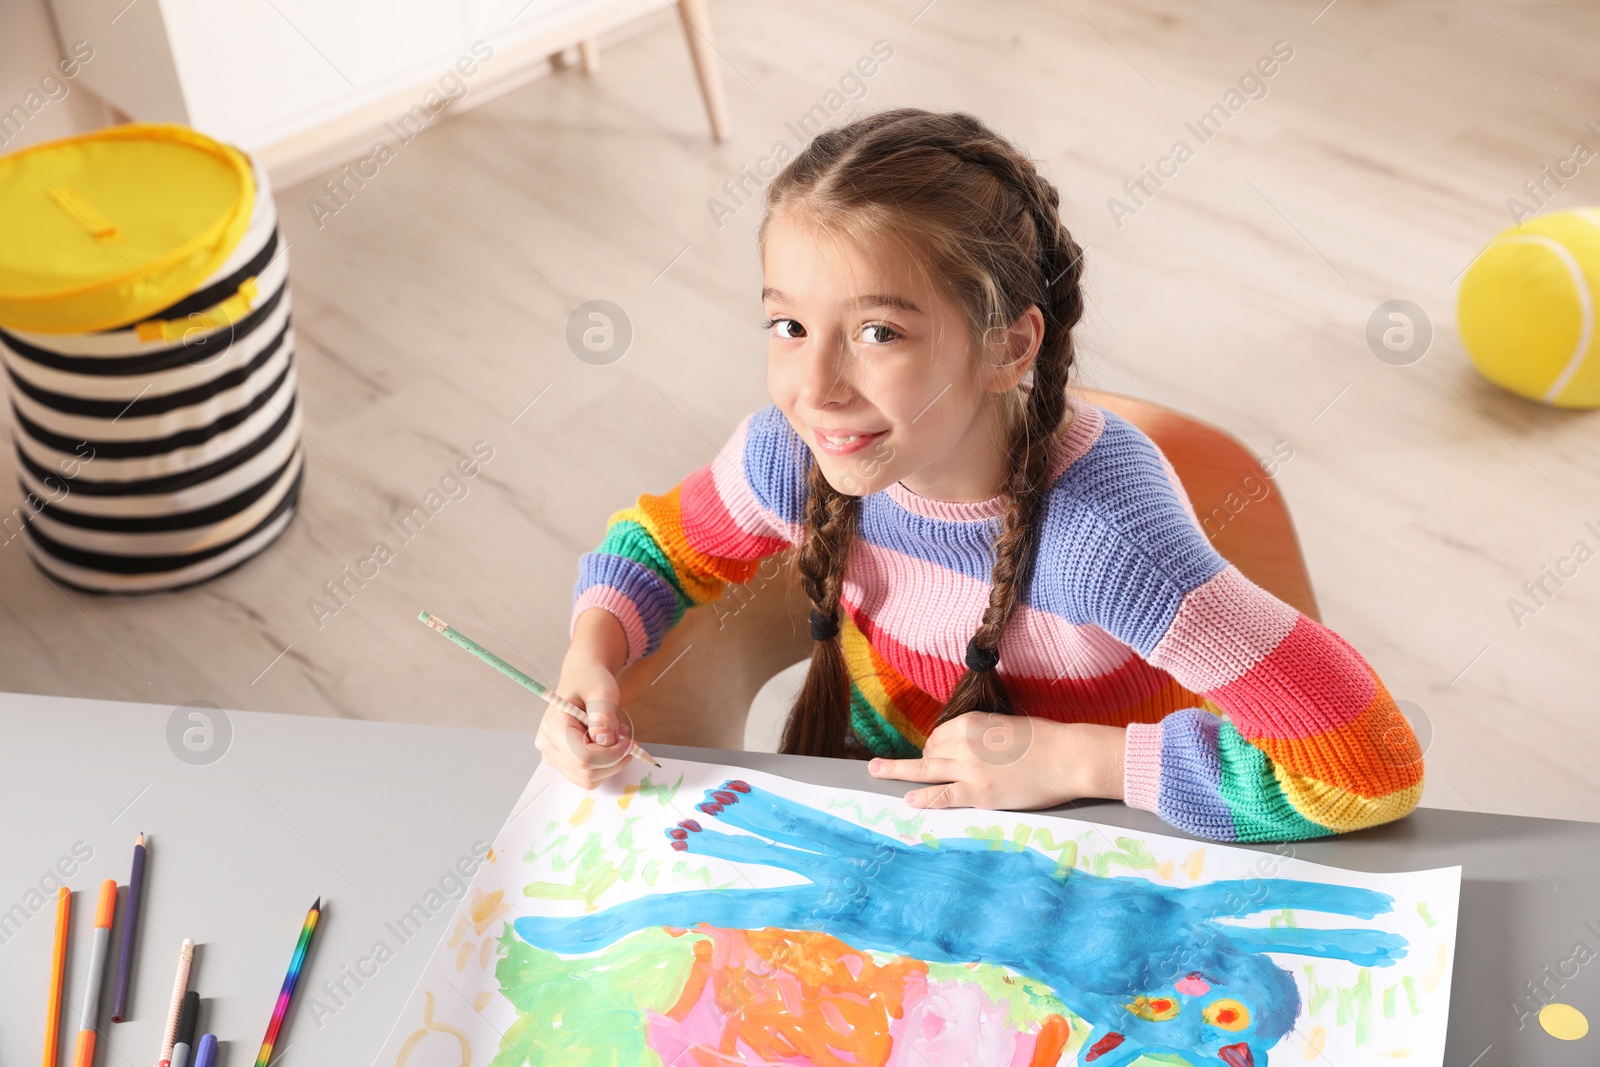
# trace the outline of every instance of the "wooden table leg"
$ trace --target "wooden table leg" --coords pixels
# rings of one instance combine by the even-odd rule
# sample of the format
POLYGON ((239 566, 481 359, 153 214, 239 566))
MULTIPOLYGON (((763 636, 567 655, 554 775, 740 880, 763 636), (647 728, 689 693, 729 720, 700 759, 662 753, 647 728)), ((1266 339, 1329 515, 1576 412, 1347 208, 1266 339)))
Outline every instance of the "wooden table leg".
POLYGON ((727 112, 720 71, 717 65, 718 56, 713 45, 707 0, 676 0, 711 126, 714 142, 726 141, 729 134, 727 112))

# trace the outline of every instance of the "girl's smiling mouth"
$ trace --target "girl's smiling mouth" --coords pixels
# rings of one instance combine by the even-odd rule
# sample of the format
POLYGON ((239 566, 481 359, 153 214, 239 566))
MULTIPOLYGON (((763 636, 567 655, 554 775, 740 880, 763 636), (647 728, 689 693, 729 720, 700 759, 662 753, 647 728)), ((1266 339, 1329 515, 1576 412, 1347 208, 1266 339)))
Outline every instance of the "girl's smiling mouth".
POLYGON ((850 455, 882 437, 887 431, 870 432, 825 430, 813 427, 813 432, 819 449, 829 455, 838 456, 850 455))

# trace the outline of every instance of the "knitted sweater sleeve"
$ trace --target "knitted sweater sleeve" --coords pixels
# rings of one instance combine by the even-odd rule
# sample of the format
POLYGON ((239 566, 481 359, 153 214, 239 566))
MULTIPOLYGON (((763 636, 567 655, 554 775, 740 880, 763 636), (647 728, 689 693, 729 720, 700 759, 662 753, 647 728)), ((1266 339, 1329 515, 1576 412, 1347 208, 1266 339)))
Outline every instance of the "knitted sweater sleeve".
POLYGON ((656 650, 687 609, 719 600, 727 583, 743 583, 753 577, 761 562, 797 541, 801 532, 800 489, 805 475, 796 446, 805 447, 774 404, 743 418, 717 456, 663 495, 641 494, 634 505, 611 514, 601 545, 580 557, 569 626, 569 638, 581 613, 596 606, 614 614, 623 626, 628 648, 624 668, 656 650))
POLYGON ((1125 802, 1188 832, 1220 841, 1295 841, 1354 830, 1400 818, 1415 808, 1422 790, 1421 747, 1389 692, 1365 659, 1336 633, 1255 584, 1214 550, 1155 444, 1124 426, 1108 447, 1118 450, 1115 475, 1095 479, 1106 495, 1075 522, 1073 557, 1087 561, 1070 582, 1073 611, 1117 637, 1211 705, 1174 711, 1156 723, 1128 725, 1124 751, 1125 802))

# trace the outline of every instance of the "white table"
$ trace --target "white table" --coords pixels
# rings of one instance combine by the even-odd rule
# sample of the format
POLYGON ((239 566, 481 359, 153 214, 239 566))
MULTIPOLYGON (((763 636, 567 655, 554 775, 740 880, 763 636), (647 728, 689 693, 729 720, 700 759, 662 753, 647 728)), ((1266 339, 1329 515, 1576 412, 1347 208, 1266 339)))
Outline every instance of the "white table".
MULTIPOLYGON (((134 837, 142 829, 151 840, 128 1023, 103 1023, 100 1065, 147 1067, 157 1056, 179 945, 188 936, 199 944, 191 985, 202 995, 201 1029, 216 1032, 224 1045, 222 1067, 252 1063, 307 908, 319 894, 326 906, 275 1063, 321 1067, 370 1064, 449 921, 453 901, 418 920, 421 929, 395 927, 463 859, 498 830, 538 761, 532 735, 229 711, 232 736, 219 759, 201 766, 180 759, 167 741, 171 707, 0 693, 0 842, 0 1065, 38 1063, 54 923, 54 895, 30 914, 24 896, 64 856, 75 898, 68 1000, 80 998, 97 887, 103 878, 127 881, 134 837), (358 983, 350 976, 381 940, 394 952, 358 983)), ((1559 1066, 1600 1063, 1600 1032, 1576 1042, 1557 1042, 1532 1023, 1518 1031, 1510 1003, 1527 982, 1557 974, 1579 940, 1600 953, 1600 825, 1422 808, 1401 822, 1333 840, 1293 844, 1295 856, 1321 863, 1377 871, 1464 865, 1447 1060, 1451 1067, 1559 1066)), ((743 765, 811 782, 895 794, 911 786, 872 779, 858 762, 653 745, 657 754, 743 765)), ((1600 958, 1549 988, 1600 1025, 1600 958)), ((1137 830, 1177 833, 1154 816, 1111 802, 1086 802, 1060 812, 1137 830)), ((219 730, 208 753, 223 750, 219 730)))

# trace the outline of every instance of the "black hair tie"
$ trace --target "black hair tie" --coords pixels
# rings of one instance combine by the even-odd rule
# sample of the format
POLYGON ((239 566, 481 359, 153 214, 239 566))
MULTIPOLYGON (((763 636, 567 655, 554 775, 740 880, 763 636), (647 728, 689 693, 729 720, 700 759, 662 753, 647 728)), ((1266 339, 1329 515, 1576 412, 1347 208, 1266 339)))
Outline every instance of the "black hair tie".
POLYGON ((813 607, 810 616, 810 627, 812 639, 817 641, 828 640, 836 636, 839 632, 839 625, 836 616, 826 616, 813 607))
POLYGON ((976 635, 969 640, 966 652, 965 661, 967 667, 976 672, 984 672, 992 670, 996 667, 999 657, 998 649, 987 649, 978 645, 976 635))

